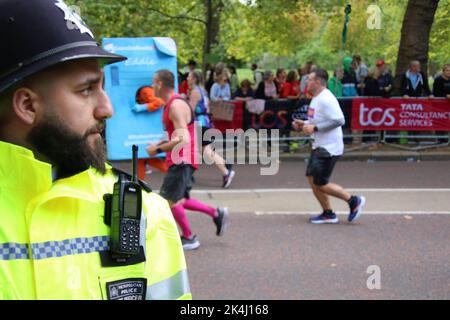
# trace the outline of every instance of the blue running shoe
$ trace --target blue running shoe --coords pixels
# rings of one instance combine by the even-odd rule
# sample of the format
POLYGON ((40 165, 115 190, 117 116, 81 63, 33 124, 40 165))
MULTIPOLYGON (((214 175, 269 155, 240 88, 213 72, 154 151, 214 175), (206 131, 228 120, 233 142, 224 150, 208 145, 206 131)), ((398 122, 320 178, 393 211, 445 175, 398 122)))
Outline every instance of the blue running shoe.
POLYGON ((234 176, 235 176, 235 171, 231 170, 229 170, 227 175, 223 176, 223 183, 222 187, 224 188, 228 188, 230 185, 232 181, 234 176))
POLYGON ((348 217, 348 221, 350 222, 354 221, 359 218, 362 213, 363 208, 366 202, 366 201, 365 197, 361 196, 356 196, 356 200, 354 205, 353 206, 350 206, 350 212, 348 217))
POLYGON ((337 215, 334 213, 323 213, 320 215, 309 219, 310 223, 315 224, 337 224, 339 221, 337 215))

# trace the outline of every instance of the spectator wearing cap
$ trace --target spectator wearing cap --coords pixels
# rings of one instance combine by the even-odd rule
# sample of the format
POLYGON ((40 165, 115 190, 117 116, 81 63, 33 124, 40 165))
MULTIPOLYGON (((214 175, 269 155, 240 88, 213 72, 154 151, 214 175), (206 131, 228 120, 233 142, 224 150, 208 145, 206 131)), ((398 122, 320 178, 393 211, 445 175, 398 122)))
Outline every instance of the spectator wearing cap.
POLYGON ((384 60, 381 59, 376 62, 376 68, 377 66, 379 76, 377 80, 378 80, 378 84, 380 92, 380 95, 384 98, 388 98, 391 94, 393 87, 393 78, 388 68, 387 68, 384 60))
POLYGON ((402 77, 401 82, 401 92, 404 98, 415 97, 423 97, 428 96, 432 97, 427 78, 423 72, 421 72, 421 64, 418 60, 410 61, 409 68, 402 77))
POLYGON ((258 99, 270 100, 273 99, 278 99, 278 90, 276 82, 274 80, 274 76, 272 71, 268 70, 264 72, 264 81, 261 82, 258 87, 255 94, 255 98, 258 99))

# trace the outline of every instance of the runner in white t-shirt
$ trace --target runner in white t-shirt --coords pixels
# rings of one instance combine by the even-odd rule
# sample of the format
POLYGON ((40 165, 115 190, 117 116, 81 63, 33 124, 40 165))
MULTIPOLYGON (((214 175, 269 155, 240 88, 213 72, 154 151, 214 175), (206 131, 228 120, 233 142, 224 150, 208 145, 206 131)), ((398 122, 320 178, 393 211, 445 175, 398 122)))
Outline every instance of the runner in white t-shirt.
POLYGON ((316 149, 321 147, 326 149, 332 156, 341 156, 344 151, 343 136, 342 127, 345 123, 344 115, 337 100, 332 92, 325 87, 318 95, 313 98, 308 109, 308 120, 306 123, 323 127, 321 128, 329 127, 329 130, 322 130, 314 132, 311 136, 314 138, 313 149, 316 149))
POLYGON ((361 196, 352 196, 340 186, 329 182, 332 173, 336 163, 344 151, 342 127, 345 123, 345 119, 341 109, 339 103, 333 94, 327 89, 328 73, 322 69, 318 69, 308 75, 308 91, 314 95, 308 110, 308 121, 296 120, 292 123, 295 130, 302 131, 307 135, 311 135, 314 139, 313 148, 307 167, 306 174, 315 196, 323 208, 323 213, 316 217, 310 219, 310 222, 315 224, 332 223, 338 223, 338 218, 331 208, 329 195, 344 200, 349 204, 350 210, 348 218, 349 222, 356 220, 360 215, 365 204, 365 198, 361 196))

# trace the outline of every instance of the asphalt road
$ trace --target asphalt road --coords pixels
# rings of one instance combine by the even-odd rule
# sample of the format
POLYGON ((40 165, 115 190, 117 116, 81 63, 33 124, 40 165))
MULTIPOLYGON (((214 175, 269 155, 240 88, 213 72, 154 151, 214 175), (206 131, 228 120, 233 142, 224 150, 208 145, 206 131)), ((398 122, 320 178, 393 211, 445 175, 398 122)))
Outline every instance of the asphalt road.
MULTIPOLYGON (((223 237, 216 237, 214 226, 209 217, 198 213, 189 213, 190 222, 194 233, 198 235, 201 245, 198 250, 186 252, 192 292, 195 299, 360 299, 450 299, 450 161, 426 162, 339 162, 331 180, 367 198, 366 212, 356 223, 346 223, 347 206, 338 200, 332 202, 340 217, 340 224, 316 226, 308 223, 308 216, 319 212, 319 208, 308 187, 304 174, 306 163, 289 161, 280 163, 279 174, 272 176, 261 176, 259 166, 236 166, 237 175, 230 189, 226 191, 220 188, 221 177, 213 167, 202 166, 195 175, 196 183, 192 196, 215 206, 228 206, 231 210, 231 224, 223 237), (378 284, 379 288, 369 289, 370 284, 378 284)), ((159 189, 164 175, 155 172, 145 177, 154 189, 159 189)), ((129 169, 129 163, 118 163, 122 168, 129 169)))
MULTIPOLYGON (((338 162, 332 177, 333 181, 349 188, 443 188, 450 187, 450 158, 449 161, 408 162, 404 161, 392 162, 376 162, 344 161, 338 162)), ((278 174, 271 176, 260 176, 260 165, 242 165, 234 166, 237 174, 230 189, 269 188, 307 188, 308 184, 304 175, 306 168, 306 163, 297 161, 281 161, 278 174)), ((194 189, 221 189, 222 178, 215 167, 203 165, 195 174, 196 182, 194 189)), ((164 176, 155 169, 153 173, 146 176, 146 181, 155 189, 159 189, 164 176)), ((129 162, 117 162, 116 165, 131 172, 131 166, 129 162)))

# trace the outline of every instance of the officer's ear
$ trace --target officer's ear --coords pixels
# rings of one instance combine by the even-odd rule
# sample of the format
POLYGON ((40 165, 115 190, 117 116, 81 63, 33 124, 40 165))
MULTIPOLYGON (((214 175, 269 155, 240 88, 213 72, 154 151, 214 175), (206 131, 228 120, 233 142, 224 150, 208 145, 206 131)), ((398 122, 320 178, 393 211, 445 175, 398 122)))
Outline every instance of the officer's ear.
POLYGON ((38 111, 39 105, 38 107, 39 102, 38 95, 32 90, 26 87, 21 87, 16 89, 12 96, 12 107, 14 112, 19 119, 28 125, 32 125, 36 122, 38 111))

